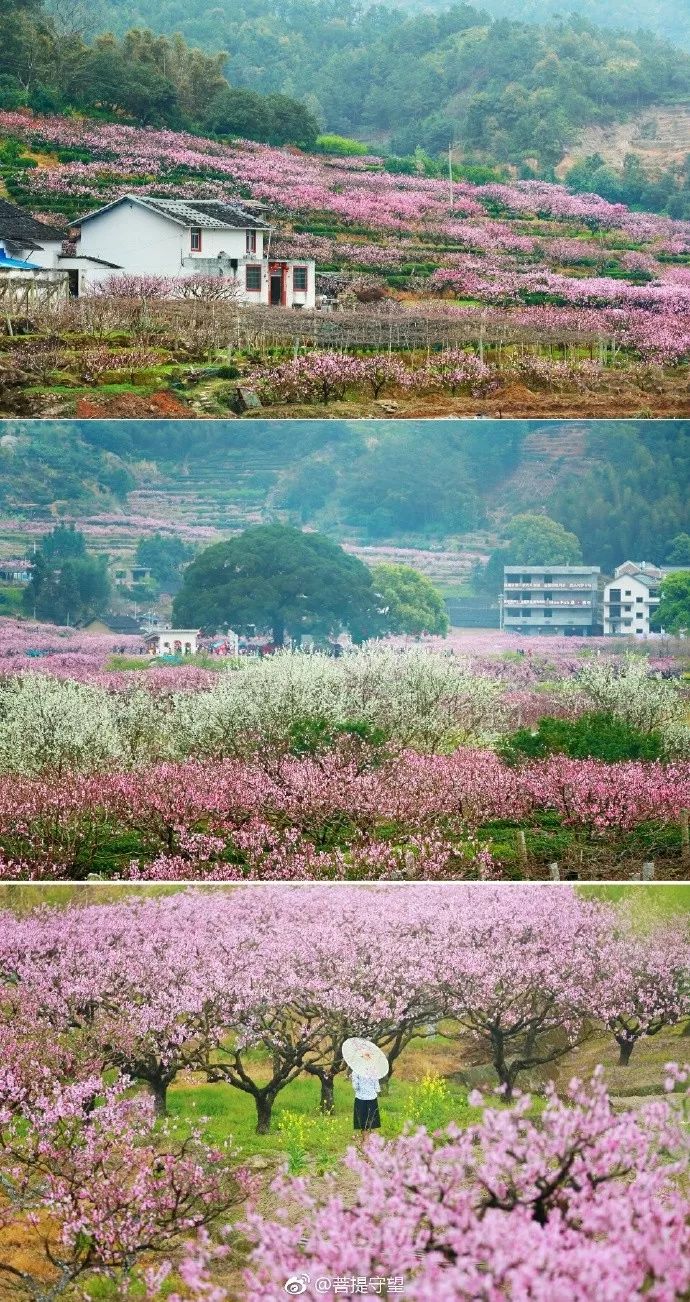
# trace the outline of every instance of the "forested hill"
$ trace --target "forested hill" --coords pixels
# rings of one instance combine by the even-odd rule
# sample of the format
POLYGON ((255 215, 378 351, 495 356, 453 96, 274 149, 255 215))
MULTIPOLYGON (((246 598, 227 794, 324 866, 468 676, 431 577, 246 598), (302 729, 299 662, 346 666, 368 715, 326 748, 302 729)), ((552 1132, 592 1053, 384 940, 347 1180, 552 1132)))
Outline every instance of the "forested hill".
POLYGON ((557 164, 585 125, 609 123, 636 114, 650 104, 674 104, 688 100, 690 56, 652 33, 617 32, 581 18, 555 19, 540 27, 522 20, 527 12, 543 19, 552 0, 495 0, 511 8, 515 21, 492 17, 487 8, 465 4, 415 13, 381 5, 366 9, 356 0, 233 0, 232 5, 211 7, 202 0, 96 0, 89 8, 89 23, 121 33, 134 24, 169 33, 176 31, 208 52, 226 51, 225 73, 232 85, 265 93, 277 92, 300 99, 328 131, 354 135, 406 155, 420 145, 435 154, 455 139, 464 153, 519 164, 531 158, 542 168, 557 164))
MULTIPOLYGON (((545 22, 566 14, 582 17, 600 26, 635 32, 644 29, 690 50, 690 0, 564 0, 521 0, 484 0, 484 6, 493 16, 526 21, 545 22)), ((397 0, 400 9, 415 11, 440 11, 448 8, 448 0, 397 0)))
POLYGON ((610 571, 624 557, 661 563, 678 533, 690 533, 690 423, 682 421, 546 422, 512 421, 382 421, 372 424, 334 420, 200 422, 192 430, 186 421, 89 421, 74 423, 21 421, 0 448, 0 541, 17 554, 25 521, 53 521, 56 509, 69 518, 131 522, 131 540, 151 515, 180 531, 191 526, 223 531, 277 518, 315 527, 336 537, 401 546, 451 543, 477 531, 499 531, 509 516, 539 506, 581 539, 585 560, 610 571))

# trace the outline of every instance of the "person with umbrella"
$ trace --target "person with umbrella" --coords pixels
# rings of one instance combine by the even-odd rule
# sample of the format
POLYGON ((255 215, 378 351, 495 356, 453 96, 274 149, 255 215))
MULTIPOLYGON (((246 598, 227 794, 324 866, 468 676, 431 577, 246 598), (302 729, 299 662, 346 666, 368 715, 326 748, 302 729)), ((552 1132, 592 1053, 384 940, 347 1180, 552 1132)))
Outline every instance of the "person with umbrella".
POLYGON ((350 1069, 350 1077, 354 1092, 353 1128, 362 1139, 366 1133, 381 1126, 378 1098, 381 1089, 380 1080, 388 1074, 389 1065, 385 1056, 375 1043, 355 1036, 344 1042, 342 1049, 343 1059, 350 1069))

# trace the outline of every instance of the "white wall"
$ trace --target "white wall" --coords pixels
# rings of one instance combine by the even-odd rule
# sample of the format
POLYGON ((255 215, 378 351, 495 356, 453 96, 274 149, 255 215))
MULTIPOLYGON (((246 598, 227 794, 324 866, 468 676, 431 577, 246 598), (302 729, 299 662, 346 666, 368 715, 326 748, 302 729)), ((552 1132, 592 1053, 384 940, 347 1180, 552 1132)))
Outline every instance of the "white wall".
POLYGON ((42 242, 40 249, 30 250, 24 255, 27 260, 36 264, 43 268, 54 269, 60 267, 59 259, 62 248, 62 240, 42 242))
POLYGON ((611 590, 620 590, 621 594, 620 602, 621 610, 620 617, 616 616, 613 623, 620 626, 620 634, 625 636, 648 634, 650 630, 649 622, 650 614, 657 607, 658 597, 651 597, 649 589, 634 576, 623 574, 606 585, 604 591, 604 634, 612 635, 611 621, 608 614, 611 590), (631 607, 626 612, 626 607, 631 607))
POLYGON ((316 299, 315 284, 315 262, 307 260, 289 263, 287 273, 287 286, 286 301, 288 306, 302 306, 306 308, 314 308, 316 299), (307 267, 307 291, 294 290, 294 279, 293 274, 295 266, 307 267))
POLYGON ((201 228, 202 248, 200 252, 191 251, 191 234, 189 230, 185 231, 183 244, 185 258, 216 258, 220 252, 224 252, 228 258, 244 259, 245 257, 261 261, 263 254, 263 232, 256 231, 256 252, 246 253, 246 230, 222 230, 201 228))
POLYGON ((181 275, 181 261, 189 241, 189 232, 136 203, 127 201, 92 218, 79 227, 81 234, 77 247, 78 254, 103 259, 122 267, 124 271, 138 275, 155 275, 166 276, 181 275))
MULTIPOLYGON (((201 251, 191 249, 191 231, 136 203, 128 201, 90 219, 82 225, 78 249, 79 254, 106 259, 117 264, 127 272, 138 275, 176 276, 194 273, 194 266, 186 265, 196 260, 215 259, 222 251, 229 258, 245 259, 246 255, 246 231, 201 228, 201 251)), ((248 256, 261 261, 263 254, 263 232, 257 232, 257 252, 248 256)))

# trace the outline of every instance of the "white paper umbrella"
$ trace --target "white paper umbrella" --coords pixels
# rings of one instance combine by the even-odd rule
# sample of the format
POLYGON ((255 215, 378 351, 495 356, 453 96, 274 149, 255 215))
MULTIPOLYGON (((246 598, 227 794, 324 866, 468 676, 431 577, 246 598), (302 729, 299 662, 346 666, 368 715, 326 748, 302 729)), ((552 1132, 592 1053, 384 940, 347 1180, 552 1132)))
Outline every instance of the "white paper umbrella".
POLYGON ((372 1076, 378 1079, 385 1077, 388 1073, 389 1067, 388 1061, 385 1055, 374 1042, 358 1037, 351 1037, 344 1042, 342 1048, 342 1056, 348 1067, 358 1075, 372 1076))

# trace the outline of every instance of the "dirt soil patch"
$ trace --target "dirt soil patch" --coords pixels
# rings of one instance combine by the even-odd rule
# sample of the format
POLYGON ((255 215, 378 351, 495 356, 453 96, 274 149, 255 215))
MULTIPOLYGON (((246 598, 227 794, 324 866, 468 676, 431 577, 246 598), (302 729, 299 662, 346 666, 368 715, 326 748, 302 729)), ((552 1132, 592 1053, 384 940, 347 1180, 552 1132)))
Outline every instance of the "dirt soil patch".
POLYGON ((160 391, 150 395, 125 394, 90 398, 80 397, 76 404, 74 415, 80 419, 135 419, 160 418, 181 419, 199 418, 197 414, 191 406, 166 391, 160 391))

